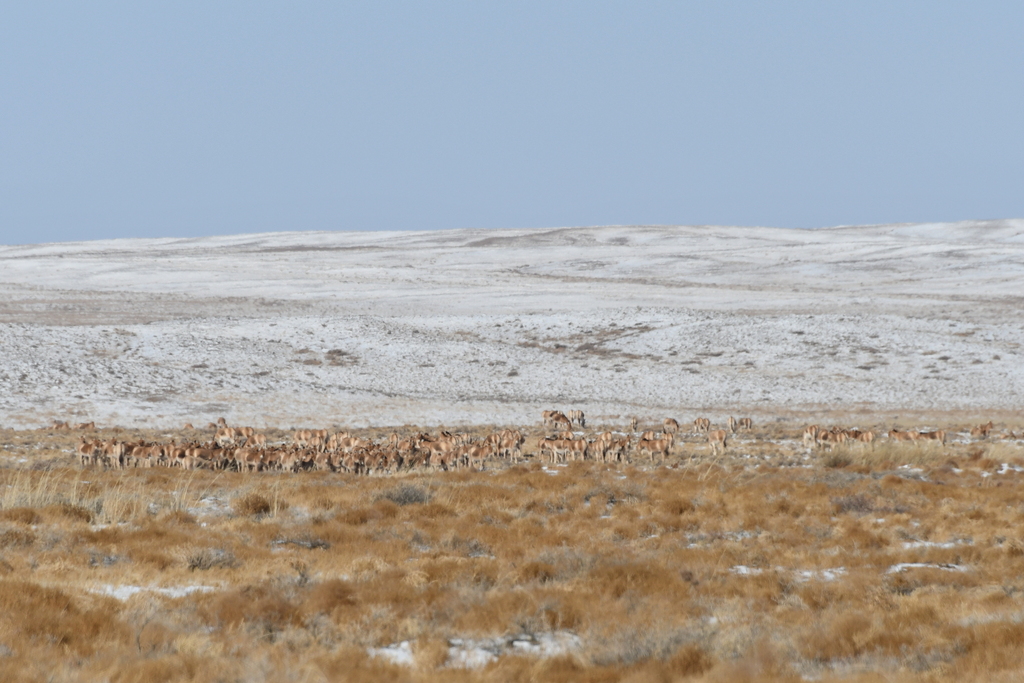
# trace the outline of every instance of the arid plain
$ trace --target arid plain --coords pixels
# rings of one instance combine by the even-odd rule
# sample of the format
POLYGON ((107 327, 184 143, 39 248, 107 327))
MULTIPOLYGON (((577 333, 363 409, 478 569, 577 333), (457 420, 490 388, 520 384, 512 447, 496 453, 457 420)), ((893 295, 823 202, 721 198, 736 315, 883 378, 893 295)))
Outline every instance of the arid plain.
POLYGON ((797 230, 757 228, 629 226, 541 230, 392 233, 287 233, 184 240, 140 240, 0 247, 0 669, 8 680, 109 681, 338 680, 1017 680, 1024 668, 1024 363, 1024 221, 797 230), (561 441, 585 444, 552 457, 544 438, 566 430, 540 421, 549 409, 585 411, 561 441), (874 442, 802 439, 809 424, 874 432, 874 442), (666 417, 682 424, 664 458, 651 458, 641 432, 660 434, 666 417), (213 447, 217 418, 267 437, 259 449, 239 434, 213 447), (523 437, 514 455, 490 449, 487 437, 507 429, 523 437), (303 427, 348 434, 351 442, 329 444, 294 438, 303 427), (696 416, 729 433, 724 453, 713 454, 696 416), (614 457, 593 446, 604 432, 628 445, 614 457), (888 438, 891 431, 945 432, 945 440, 888 438), (430 459, 448 432, 460 454, 430 459), (728 431, 729 416, 752 418, 753 428, 728 431), (53 430, 53 420, 94 427, 53 430), (209 448, 179 457, 192 443, 209 448), (82 442, 95 446, 83 465, 82 442))

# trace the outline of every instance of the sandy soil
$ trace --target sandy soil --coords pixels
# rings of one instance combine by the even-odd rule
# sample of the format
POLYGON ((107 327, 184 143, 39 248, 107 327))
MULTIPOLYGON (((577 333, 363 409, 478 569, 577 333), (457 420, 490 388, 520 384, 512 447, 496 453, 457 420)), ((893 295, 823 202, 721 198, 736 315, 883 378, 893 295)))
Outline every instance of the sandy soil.
POLYGON ((871 226, 809 231, 760 228, 623 226, 542 230, 469 230, 393 233, 281 233, 180 240, 124 240, 0 247, 0 425, 34 427, 54 418, 159 427, 224 417, 254 426, 529 423, 546 407, 583 408, 592 419, 612 422, 633 415, 691 420, 696 413, 807 417, 845 412, 883 416, 948 412, 1013 414, 1024 407, 1024 220, 947 224, 871 226))

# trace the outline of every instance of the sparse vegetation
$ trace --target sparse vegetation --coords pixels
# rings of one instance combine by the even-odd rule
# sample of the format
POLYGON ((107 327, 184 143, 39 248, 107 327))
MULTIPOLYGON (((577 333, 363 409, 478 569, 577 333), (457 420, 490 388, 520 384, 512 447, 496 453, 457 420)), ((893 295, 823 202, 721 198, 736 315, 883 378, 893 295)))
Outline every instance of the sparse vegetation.
POLYGON ((383 492, 377 500, 388 500, 398 505, 403 506, 413 504, 422 504, 428 502, 430 498, 429 493, 423 488, 413 485, 402 485, 402 486, 383 492))
POLYGON ((5 432, 10 447, 0 469, 0 665, 4 680, 218 681, 254 679, 472 681, 753 680, 1011 680, 1024 666, 1020 615, 1024 610, 1024 448, 1016 440, 912 444, 838 445, 831 451, 808 450, 782 428, 764 428, 756 435, 736 436, 725 453, 710 459, 706 444, 686 439, 664 465, 572 461, 559 467, 529 457, 520 465, 446 472, 419 470, 386 477, 315 471, 297 473, 82 469, 69 455, 74 434, 5 432), (407 660, 388 659, 405 642, 407 660))

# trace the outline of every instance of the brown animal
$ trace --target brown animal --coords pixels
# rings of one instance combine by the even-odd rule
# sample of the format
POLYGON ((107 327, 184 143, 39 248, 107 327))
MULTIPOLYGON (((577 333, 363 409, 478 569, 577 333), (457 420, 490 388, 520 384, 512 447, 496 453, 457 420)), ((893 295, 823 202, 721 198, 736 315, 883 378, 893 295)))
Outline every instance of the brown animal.
POLYGON ((214 439, 219 446, 233 445, 238 437, 239 436, 235 428, 227 427, 222 427, 217 430, 214 439))
POLYGON ((80 442, 76 446, 76 452, 80 459, 82 466, 90 466, 93 464, 99 444, 87 441, 83 435, 80 442))
POLYGON ((712 455, 719 453, 719 448, 724 454, 724 451, 727 446, 727 431, 720 429, 707 432, 707 439, 712 451, 712 455))
POLYGON ((735 434, 737 430, 737 421, 735 417, 729 415, 728 421, 728 425, 729 431, 733 434, 735 434))
POLYGON ((753 426, 752 419, 748 417, 744 417, 739 419, 738 424, 739 428, 747 431, 751 430, 753 426))
POLYGON ((821 448, 828 448, 830 451, 834 445, 846 443, 849 438, 845 430, 835 429, 829 430, 819 430, 817 437, 817 445, 821 448))
POLYGON ((694 428, 697 433, 708 433, 710 429, 711 424, 708 418, 699 417, 694 420, 694 428))
POLYGON ((234 454, 234 459, 239 471, 254 472, 260 470, 263 464, 261 452, 251 448, 238 448, 234 454))
POLYGON ((971 436, 976 438, 985 439, 994 428, 994 423, 990 420, 987 424, 979 425, 971 429, 970 434, 971 436))
MULTIPOLYGON (((560 421, 569 422, 569 420, 561 411, 555 410, 548 410, 542 412, 543 423, 546 425, 557 425, 560 421)), ((570 427, 571 429, 571 422, 570 427)))
POLYGON ((894 428, 888 434, 890 440, 903 442, 904 441, 916 442, 919 437, 918 433, 913 430, 905 431, 901 431, 894 428))
POLYGON ((655 462, 655 457, 660 455, 662 463, 666 460, 671 451, 673 444, 673 437, 669 434, 662 434, 662 438, 650 440, 641 440, 638 445, 641 454, 646 453, 648 454, 652 463, 655 462))
POLYGON ((876 437, 875 433, 871 431, 866 431, 858 434, 856 438, 859 442, 867 444, 873 447, 873 443, 876 437))
POLYGON ((566 417, 560 413, 552 418, 552 424, 554 428, 568 431, 572 431, 572 422, 566 417))
POLYGON ((663 422, 663 432, 667 434, 677 434, 679 430, 679 423, 675 419, 671 418, 666 418, 663 422))

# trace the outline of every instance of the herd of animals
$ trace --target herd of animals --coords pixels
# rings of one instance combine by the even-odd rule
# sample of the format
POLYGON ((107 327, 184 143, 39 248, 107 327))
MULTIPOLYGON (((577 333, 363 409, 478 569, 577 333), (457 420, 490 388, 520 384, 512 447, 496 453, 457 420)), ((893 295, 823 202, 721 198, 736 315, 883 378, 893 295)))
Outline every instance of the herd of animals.
MULTIPOLYGON (((557 433, 539 438, 534 453, 524 453, 525 435, 519 430, 507 429, 482 437, 444 431, 437 434, 422 433, 404 438, 395 433, 380 441, 357 437, 343 431, 332 433, 325 429, 301 429, 294 432, 290 443, 272 444, 252 427, 230 427, 223 417, 206 427, 213 432, 212 440, 162 443, 92 439, 83 434, 73 453, 83 466, 122 469, 130 467, 176 467, 189 470, 200 468, 254 472, 316 470, 371 474, 389 474, 404 470, 425 469, 446 471, 463 468, 483 469, 488 461, 520 462, 526 457, 538 457, 542 462, 557 463, 572 460, 591 460, 603 462, 629 462, 646 458, 652 463, 666 460, 672 453, 680 431, 680 423, 671 417, 663 420, 660 431, 639 431, 639 419, 631 419, 627 433, 606 431, 588 438, 583 433, 587 420, 582 410, 550 410, 542 413, 543 424, 557 433)), ((877 437, 875 432, 811 425, 802 431, 805 446, 826 449, 849 442, 873 445, 877 437)), ((724 452, 732 435, 754 428, 751 418, 729 418, 725 429, 713 429, 709 418, 699 417, 693 421, 692 432, 705 438, 713 456, 724 452)), ((946 431, 891 430, 886 436, 893 442, 946 442, 946 431)), ((57 420, 47 429, 95 431, 94 422, 73 425, 57 420)), ((994 428, 992 421, 972 428, 971 437, 987 438, 994 428)), ((193 433, 199 431, 187 423, 183 430, 193 433)))

